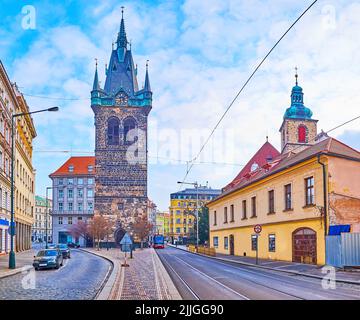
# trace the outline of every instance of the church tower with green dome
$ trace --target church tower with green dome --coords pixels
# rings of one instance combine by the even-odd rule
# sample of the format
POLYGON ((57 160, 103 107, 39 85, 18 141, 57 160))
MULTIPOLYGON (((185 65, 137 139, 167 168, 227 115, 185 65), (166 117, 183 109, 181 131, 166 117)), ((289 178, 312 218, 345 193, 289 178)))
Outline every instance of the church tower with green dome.
POLYGON ((283 122, 280 129, 281 135, 281 152, 286 153, 291 151, 298 152, 315 143, 315 139, 317 135, 317 120, 312 119, 312 111, 304 105, 303 97, 304 99, 303 89, 298 84, 298 75, 296 71, 295 77, 296 79, 296 85, 292 88, 291 97, 291 103, 290 107, 286 109, 283 119, 283 122))

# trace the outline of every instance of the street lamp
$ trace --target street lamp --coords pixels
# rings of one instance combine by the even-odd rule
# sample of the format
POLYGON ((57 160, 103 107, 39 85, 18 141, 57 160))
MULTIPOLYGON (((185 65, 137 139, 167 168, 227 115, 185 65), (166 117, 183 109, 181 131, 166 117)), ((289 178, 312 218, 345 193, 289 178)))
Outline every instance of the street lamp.
POLYGON ((14 155, 14 140, 15 128, 14 121, 16 117, 19 117, 32 114, 49 111, 51 112, 60 110, 58 107, 53 107, 44 109, 31 112, 21 113, 12 115, 11 128, 11 185, 11 214, 10 233, 11 237, 10 238, 10 242, 9 265, 9 269, 16 269, 16 263, 14 247, 15 226, 14 215, 14 166, 15 162, 14 155))
POLYGON ((196 182, 192 183, 188 182, 181 182, 179 181, 176 183, 180 184, 184 184, 193 185, 195 187, 196 191, 196 247, 200 246, 199 245, 199 232, 198 209, 198 183, 196 182))
POLYGON ((45 248, 48 249, 48 191, 49 189, 53 189, 53 187, 46 187, 46 232, 45 230, 46 236, 46 244, 45 248))

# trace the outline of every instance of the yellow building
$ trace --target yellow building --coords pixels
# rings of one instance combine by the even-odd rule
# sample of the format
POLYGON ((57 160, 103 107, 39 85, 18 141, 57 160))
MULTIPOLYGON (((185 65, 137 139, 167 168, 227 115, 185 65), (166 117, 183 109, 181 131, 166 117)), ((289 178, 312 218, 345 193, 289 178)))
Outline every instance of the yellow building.
MULTIPOLYGON (((16 251, 26 250, 31 248, 31 229, 33 222, 33 217, 35 198, 34 193, 35 175, 35 171, 32 165, 32 141, 36 135, 35 128, 31 116, 27 116, 17 117, 15 125, 15 166, 14 176, 15 180, 15 220, 16 225, 15 248, 16 251)), ((0 103, 1 109, 0 130, 3 136, 1 142, 0 158, 2 173, 0 191, 2 202, 0 206, 2 225, 8 228, 10 219, 10 183, 11 161, 11 114, 25 113, 30 111, 23 96, 19 91, 16 85, 10 82, 4 67, 0 61, 0 77, 1 81, 0 90, 0 103)), ((6 253, 10 250, 10 240, 4 227, 0 234, 1 238, 0 243, 6 253)))
POLYGON ((210 239, 211 246, 215 247, 217 252, 226 254, 255 257, 257 245, 259 258, 318 264, 325 264, 325 235, 328 234, 329 226, 340 223, 348 223, 353 230, 360 230, 360 216, 355 217, 354 210, 360 212, 360 153, 323 133, 316 135, 316 121, 311 119, 312 112, 303 105, 302 89, 296 84, 291 95, 292 101, 291 107, 287 109, 281 129, 282 143, 282 154, 278 153, 273 146, 266 142, 233 181, 223 189, 223 193, 207 205, 209 209, 210 239), (261 225, 262 231, 257 239, 254 229, 254 225, 261 225))
POLYGON ((166 237, 168 237, 169 233, 170 221, 170 214, 167 212, 157 212, 156 215, 156 234, 161 234, 165 236, 166 237))
POLYGON ((170 205, 169 210, 170 214, 169 221, 169 237, 180 242, 186 241, 186 239, 195 237, 196 206, 197 198, 198 200, 198 208, 200 208, 220 194, 222 190, 215 189, 205 186, 200 186, 197 188, 187 188, 184 190, 170 194, 170 205))

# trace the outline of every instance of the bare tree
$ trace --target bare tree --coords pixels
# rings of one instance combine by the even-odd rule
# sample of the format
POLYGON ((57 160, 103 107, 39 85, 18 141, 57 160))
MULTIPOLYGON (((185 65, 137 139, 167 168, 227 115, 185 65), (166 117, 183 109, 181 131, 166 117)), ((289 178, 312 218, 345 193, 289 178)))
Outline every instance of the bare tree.
POLYGON ((100 241, 104 239, 111 231, 110 222, 101 215, 95 215, 88 225, 88 232, 90 236, 94 239, 94 246, 96 241, 98 250, 100 250, 100 241))
POLYGON ((82 221, 79 221, 75 224, 72 225, 69 230, 70 234, 75 238, 79 238, 82 237, 85 239, 87 239, 89 235, 88 228, 88 224, 85 222, 81 220, 82 221))
POLYGON ((149 222, 146 216, 143 216, 136 219, 133 225, 133 229, 135 237, 136 237, 140 240, 141 246, 141 248, 143 248, 143 244, 146 240, 150 233, 153 227, 152 223, 149 222))

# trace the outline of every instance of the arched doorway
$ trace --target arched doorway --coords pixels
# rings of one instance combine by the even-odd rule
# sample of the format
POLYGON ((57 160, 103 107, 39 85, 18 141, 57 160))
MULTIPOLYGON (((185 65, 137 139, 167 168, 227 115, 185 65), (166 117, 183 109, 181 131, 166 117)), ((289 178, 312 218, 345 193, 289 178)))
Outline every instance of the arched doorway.
POLYGON ((305 263, 310 264, 317 264, 317 249, 316 232, 309 228, 299 228, 293 232, 292 236, 293 242, 293 262, 305 263))
POLYGON ((119 227, 115 230, 114 235, 115 245, 118 246, 120 246, 120 242, 123 237, 124 236, 126 232, 123 228, 119 227))

